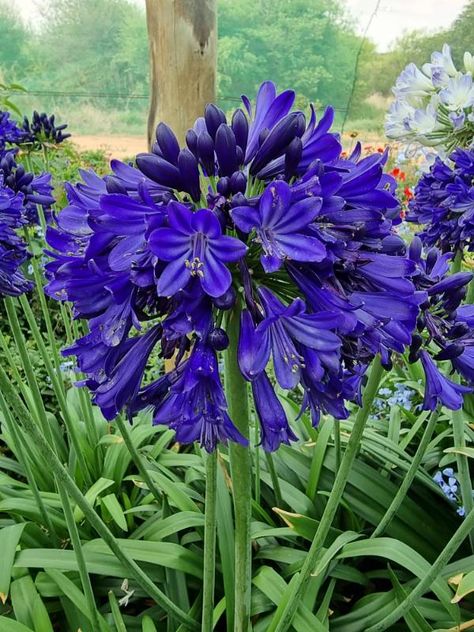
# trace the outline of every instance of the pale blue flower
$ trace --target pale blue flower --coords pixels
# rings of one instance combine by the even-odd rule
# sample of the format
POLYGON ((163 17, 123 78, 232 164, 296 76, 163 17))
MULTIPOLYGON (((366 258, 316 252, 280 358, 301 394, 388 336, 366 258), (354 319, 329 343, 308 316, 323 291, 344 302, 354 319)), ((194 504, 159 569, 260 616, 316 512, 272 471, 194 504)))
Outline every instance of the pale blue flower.
POLYGON ((474 104, 474 87, 471 74, 467 73, 458 77, 450 78, 446 87, 440 91, 439 96, 441 101, 449 111, 457 111, 472 107, 474 104))

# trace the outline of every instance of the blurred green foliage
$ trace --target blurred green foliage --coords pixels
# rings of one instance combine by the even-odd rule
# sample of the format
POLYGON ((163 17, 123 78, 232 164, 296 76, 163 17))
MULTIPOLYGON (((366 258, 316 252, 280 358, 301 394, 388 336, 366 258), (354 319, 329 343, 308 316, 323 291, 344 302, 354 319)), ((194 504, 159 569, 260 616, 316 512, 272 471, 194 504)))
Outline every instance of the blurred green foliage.
MULTIPOLYGON (((439 32, 428 34, 418 31, 408 31, 388 52, 378 53, 370 40, 362 41, 355 19, 341 0, 218 0, 219 47, 218 64, 218 85, 219 101, 224 109, 229 109, 243 92, 252 96, 260 82, 270 78, 281 88, 292 87, 297 91, 299 106, 304 107, 312 100, 320 107, 331 103, 336 109, 338 123, 348 117, 350 128, 381 133, 384 114, 394 81, 402 68, 411 61, 420 65, 429 59, 431 53, 447 42, 452 46, 456 63, 461 63, 463 51, 469 49, 474 22, 474 0, 470 0, 456 21, 439 32), (345 115, 350 100, 350 111, 345 115)), ((71 121, 75 132, 102 133, 144 133, 148 103, 148 44, 144 7, 131 0, 47 0, 39 4, 43 15, 33 28, 25 25, 8 0, 0 0, 0 24, 2 36, 0 51, 0 81, 22 83, 32 94, 21 97, 20 109, 27 111, 33 108, 57 112, 60 118, 71 121)))

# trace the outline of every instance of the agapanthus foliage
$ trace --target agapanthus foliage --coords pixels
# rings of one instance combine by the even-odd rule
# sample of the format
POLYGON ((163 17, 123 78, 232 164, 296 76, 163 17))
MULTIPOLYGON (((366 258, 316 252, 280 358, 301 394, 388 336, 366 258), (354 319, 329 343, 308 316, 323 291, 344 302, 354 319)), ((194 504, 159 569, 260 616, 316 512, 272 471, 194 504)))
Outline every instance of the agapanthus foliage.
MULTIPOLYGON (((227 323, 240 319, 238 357, 241 374, 250 384, 264 448, 271 451, 295 438, 276 391, 282 389, 292 394, 316 425, 322 412, 346 419, 349 401, 358 401, 365 371, 377 353, 388 368, 393 353, 403 353, 412 343, 412 334, 420 320, 421 306, 449 300, 449 292, 422 287, 421 279, 434 274, 417 258, 408 256, 404 242, 393 230, 399 215, 394 179, 382 171, 388 155, 378 153, 361 159, 358 146, 349 158, 342 158, 339 137, 330 131, 334 113, 329 107, 318 122, 313 107, 308 120, 303 112, 292 111, 295 95, 290 89, 279 94, 269 81, 260 87, 254 107, 246 97, 229 119, 216 105, 209 105, 186 136, 186 147, 182 148, 170 128, 160 123, 151 153, 138 154, 135 167, 112 160, 112 173, 102 179, 89 170, 82 173, 83 183, 67 186, 69 205, 57 216, 57 226, 49 228, 47 236, 52 260, 47 267, 50 296, 72 302, 76 318, 87 319, 90 331, 64 353, 77 356, 78 366, 106 418, 113 419, 123 408, 131 417, 141 409, 152 408, 154 422, 170 425, 180 442, 199 441, 210 452, 219 441, 247 442, 230 419, 218 361, 228 353, 227 323), (143 379, 154 353, 169 361, 171 369, 143 379)), ((428 336, 422 342, 427 350, 428 336)))
POLYGON ((445 162, 438 157, 431 167, 428 173, 423 174, 416 186, 414 197, 410 202, 407 220, 422 225, 424 229, 418 234, 426 246, 438 246, 444 252, 456 252, 465 248, 472 251, 474 247, 474 150, 456 149, 445 162))
POLYGON ((438 146, 451 150, 458 146, 466 146, 471 142, 474 131, 474 86, 473 82, 474 66, 474 58, 468 51, 464 55, 464 71, 456 69, 452 59, 450 47, 446 43, 441 50, 432 53, 431 62, 423 65, 420 70, 414 63, 409 63, 399 76, 393 89, 395 97, 387 116, 385 129, 388 137, 404 141, 414 141, 429 146, 438 146))
POLYGON ((6 186, 0 170, 0 296, 17 296, 31 289, 31 283, 25 279, 21 269, 28 257, 26 246, 18 231, 25 223, 23 209, 23 197, 22 193, 16 193, 6 186))

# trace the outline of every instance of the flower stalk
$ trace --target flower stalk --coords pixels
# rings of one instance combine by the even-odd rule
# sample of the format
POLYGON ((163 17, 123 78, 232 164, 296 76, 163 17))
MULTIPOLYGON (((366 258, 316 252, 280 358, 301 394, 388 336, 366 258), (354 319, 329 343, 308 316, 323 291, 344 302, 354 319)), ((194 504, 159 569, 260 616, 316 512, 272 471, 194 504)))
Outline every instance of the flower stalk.
POLYGON ((352 431, 323 514, 314 538, 299 574, 291 587, 292 593, 278 619, 274 617, 267 632, 285 632, 290 629, 295 614, 310 579, 318 557, 325 542, 338 508, 339 508, 352 465, 357 454, 365 426, 383 374, 383 369, 377 356, 372 365, 363 397, 363 405, 359 410, 355 419, 352 431))
POLYGON ((441 574, 451 558, 456 552, 464 540, 474 528, 474 510, 471 510, 433 564, 429 571, 405 599, 389 614, 381 622, 367 628, 366 632, 382 632, 389 629, 402 617, 411 610, 418 601, 429 589, 434 580, 441 574))
POLYGON ((214 597, 215 581, 216 551, 216 540, 217 480, 217 451, 215 451, 205 456, 206 485, 205 508, 204 556, 203 589, 202 632, 212 632, 213 628, 214 597))
MULTIPOLYGON (((250 448, 236 443, 231 443, 229 447, 233 493, 235 528, 235 611, 234 628, 235 632, 248 632, 250 625, 251 569, 251 545, 250 534, 252 481, 251 476, 251 461, 250 448)), ((227 331, 229 338, 229 347, 225 355, 225 386, 230 416, 240 433, 245 437, 249 437, 249 415, 247 385, 241 374, 237 359, 237 353, 239 330, 239 310, 237 306, 231 313, 227 321, 227 331)))
POLYGON ((389 507, 370 537, 373 538, 381 536, 385 531, 396 514, 406 495, 416 475, 433 433, 439 416, 439 410, 435 410, 431 414, 426 425, 424 432, 415 454, 412 459, 410 466, 403 479, 389 507))

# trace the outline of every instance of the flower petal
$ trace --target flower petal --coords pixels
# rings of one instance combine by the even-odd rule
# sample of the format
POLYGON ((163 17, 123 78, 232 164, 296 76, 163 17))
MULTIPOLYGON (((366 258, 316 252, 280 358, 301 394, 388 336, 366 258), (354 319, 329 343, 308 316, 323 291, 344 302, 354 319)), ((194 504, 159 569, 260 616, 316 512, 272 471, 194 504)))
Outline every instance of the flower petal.
POLYGON ((191 278, 190 270, 185 266, 185 257, 170 262, 163 271, 158 279, 157 288, 157 292, 159 296, 172 296, 185 287, 191 278))

